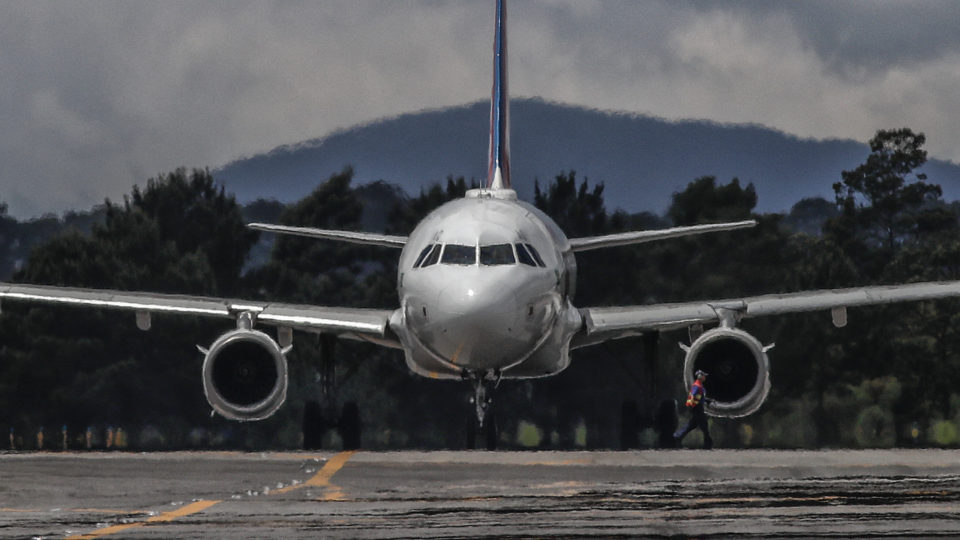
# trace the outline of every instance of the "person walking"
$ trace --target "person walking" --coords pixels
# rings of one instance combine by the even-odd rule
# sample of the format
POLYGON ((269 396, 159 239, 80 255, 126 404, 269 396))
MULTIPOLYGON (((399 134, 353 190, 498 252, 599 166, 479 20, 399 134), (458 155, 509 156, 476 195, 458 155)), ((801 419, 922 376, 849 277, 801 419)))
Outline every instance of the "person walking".
POLYGON ((684 427, 674 434, 676 446, 679 446, 685 436, 695 428, 699 428, 703 434, 703 448, 708 449, 712 448, 713 444, 712 438, 710 437, 707 416, 704 409, 705 405, 709 400, 706 395, 706 391, 704 384, 709 374, 705 372, 699 369, 695 374, 696 379, 690 389, 685 405, 690 411, 691 415, 689 420, 684 427))

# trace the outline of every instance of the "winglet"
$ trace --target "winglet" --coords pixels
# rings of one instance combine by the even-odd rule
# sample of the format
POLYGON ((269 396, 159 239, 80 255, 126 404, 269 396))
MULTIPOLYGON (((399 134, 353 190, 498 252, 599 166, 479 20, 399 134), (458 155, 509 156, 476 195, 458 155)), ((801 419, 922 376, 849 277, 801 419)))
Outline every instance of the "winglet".
POLYGON ((506 47, 507 43, 506 24, 506 0, 497 0, 494 46, 493 80, 490 115, 490 134, 487 188, 492 190, 511 189, 509 149, 509 100, 507 84, 507 62, 506 47))

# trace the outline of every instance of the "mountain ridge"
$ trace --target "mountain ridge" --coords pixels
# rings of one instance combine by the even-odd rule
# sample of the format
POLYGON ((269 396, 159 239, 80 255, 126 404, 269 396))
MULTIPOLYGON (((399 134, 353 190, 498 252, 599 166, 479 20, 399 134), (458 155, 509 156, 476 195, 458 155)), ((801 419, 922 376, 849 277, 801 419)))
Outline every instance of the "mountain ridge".
MULTIPOLYGON (((700 176, 715 176, 722 183, 736 177, 757 187, 759 212, 785 212, 802 199, 812 197, 833 198, 832 185, 844 170, 851 170, 864 161, 870 151, 866 144, 851 140, 803 138, 757 124, 731 124, 702 120, 670 120, 642 114, 600 110, 533 99, 516 99, 511 102, 512 116, 511 154, 513 183, 521 198, 531 200, 535 180, 545 183, 556 175, 572 170, 593 182, 604 182, 607 206, 632 212, 647 211, 661 214, 668 206, 672 195, 700 176)), ((414 194, 429 184, 451 176, 484 181, 486 170, 489 104, 482 102, 401 114, 334 131, 321 137, 284 145, 256 155, 239 158, 213 171, 242 202, 271 197, 286 203, 300 199, 328 177, 348 165, 354 168, 356 185, 383 180, 414 194)), ((932 159, 922 169, 932 182, 942 185, 945 201, 960 198, 960 165, 932 159)))

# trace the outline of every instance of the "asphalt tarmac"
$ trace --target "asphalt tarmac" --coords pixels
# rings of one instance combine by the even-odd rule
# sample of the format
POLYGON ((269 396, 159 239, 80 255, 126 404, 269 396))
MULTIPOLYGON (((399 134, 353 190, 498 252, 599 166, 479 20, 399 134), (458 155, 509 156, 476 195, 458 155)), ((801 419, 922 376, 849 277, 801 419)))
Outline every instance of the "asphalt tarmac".
POLYGON ((425 538, 662 537, 695 538, 730 537, 951 537, 960 535, 960 452, 941 450, 849 451, 708 451, 682 450, 615 452, 396 452, 246 453, 224 452, 125 453, 0 453, 0 538, 425 538))

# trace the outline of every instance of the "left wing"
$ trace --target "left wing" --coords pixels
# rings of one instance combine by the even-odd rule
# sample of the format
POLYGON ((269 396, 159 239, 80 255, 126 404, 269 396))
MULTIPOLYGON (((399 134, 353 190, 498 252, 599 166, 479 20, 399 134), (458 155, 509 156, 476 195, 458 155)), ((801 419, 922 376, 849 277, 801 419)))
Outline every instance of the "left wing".
POLYGON ((930 282, 899 285, 808 291, 795 293, 766 295, 736 299, 636 306, 580 308, 585 327, 573 338, 572 347, 580 347, 650 331, 677 329, 692 325, 722 322, 728 320, 734 322, 750 317, 827 310, 834 310, 835 323, 841 326, 845 323, 845 308, 859 306, 960 297, 960 281, 930 282))
POLYGON ((399 347, 399 343, 389 328, 389 319, 393 311, 389 310, 331 307, 178 295, 124 291, 0 283, 0 299, 131 311, 137 313, 138 326, 149 328, 149 313, 165 313, 226 318, 235 318, 245 311, 253 314, 260 323, 309 331, 330 333, 377 342, 389 346, 399 347))

